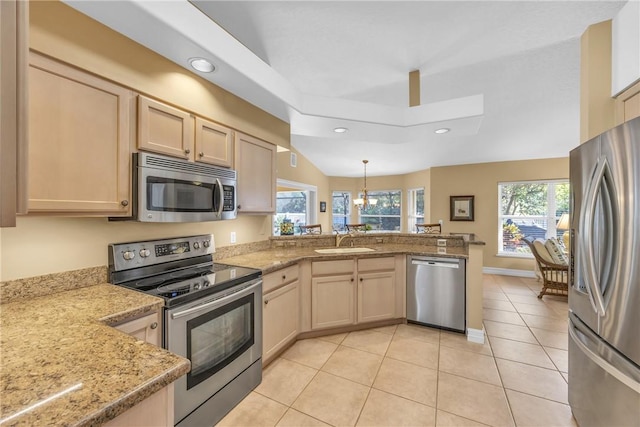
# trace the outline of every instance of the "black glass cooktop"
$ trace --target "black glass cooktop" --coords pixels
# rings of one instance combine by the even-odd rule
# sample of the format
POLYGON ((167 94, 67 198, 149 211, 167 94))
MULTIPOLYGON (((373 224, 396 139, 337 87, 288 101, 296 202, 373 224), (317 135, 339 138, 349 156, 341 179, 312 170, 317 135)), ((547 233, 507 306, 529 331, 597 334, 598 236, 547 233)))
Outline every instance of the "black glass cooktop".
POLYGON ((174 306, 188 302, 219 292, 248 281, 259 278, 261 274, 261 270, 216 263, 212 265, 192 267, 176 271, 168 272, 123 283, 119 285, 164 298, 166 307, 174 306))

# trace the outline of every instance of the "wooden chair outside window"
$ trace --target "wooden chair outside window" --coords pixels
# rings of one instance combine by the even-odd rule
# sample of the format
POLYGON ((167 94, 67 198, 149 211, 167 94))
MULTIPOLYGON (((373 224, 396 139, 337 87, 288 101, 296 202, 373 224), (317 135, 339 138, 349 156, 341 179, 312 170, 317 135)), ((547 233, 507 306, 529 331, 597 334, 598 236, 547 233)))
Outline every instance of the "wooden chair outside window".
POLYGON ((541 299, 543 295, 568 295, 568 265, 561 260, 554 259, 551 253, 545 248, 546 244, 539 240, 535 240, 530 236, 522 239, 529 247, 534 257, 540 273, 540 277, 543 281, 543 287, 537 298, 541 299))
POLYGON ((436 234, 440 234, 441 232, 441 226, 438 222, 433 224, 416 224, 417 233, 436 234))
POLYGON ((300 234, 322 234, 322 228, 321 224, 315 224, 311 225, 302 225, 298 228, 300 228, 300 234))

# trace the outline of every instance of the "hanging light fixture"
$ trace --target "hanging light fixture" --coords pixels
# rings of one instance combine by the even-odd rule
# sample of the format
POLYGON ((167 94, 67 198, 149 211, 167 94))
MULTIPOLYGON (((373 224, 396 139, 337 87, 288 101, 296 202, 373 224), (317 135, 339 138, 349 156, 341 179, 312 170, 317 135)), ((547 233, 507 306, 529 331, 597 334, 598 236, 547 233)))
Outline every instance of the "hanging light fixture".
POLYGON ((361 210, 366 208, 371 205, 371 206, 375 206, 377 203, 377 199, 373 199, 369 198, 366 186, 366 167, 369 160, 362 160, 364 167, 364 187, 362 191, 362 197, 360 198, 354 199, 354 205, 361 210))

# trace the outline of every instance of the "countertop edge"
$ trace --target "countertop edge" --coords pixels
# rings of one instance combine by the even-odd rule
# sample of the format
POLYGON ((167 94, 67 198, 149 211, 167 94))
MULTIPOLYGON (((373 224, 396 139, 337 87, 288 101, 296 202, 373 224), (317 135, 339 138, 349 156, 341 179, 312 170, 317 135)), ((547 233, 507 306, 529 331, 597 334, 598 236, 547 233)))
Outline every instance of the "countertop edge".
POLYGON ((161 375, 133 389, 119 400, 114 401, 95 412, 78 421, 77 426, 91 426, 104 423, 114 419, 143 401, 150 396, 176 381, 176 380, 190 371, 190 363, 186 358, 180 364, 175 366, 161 375))

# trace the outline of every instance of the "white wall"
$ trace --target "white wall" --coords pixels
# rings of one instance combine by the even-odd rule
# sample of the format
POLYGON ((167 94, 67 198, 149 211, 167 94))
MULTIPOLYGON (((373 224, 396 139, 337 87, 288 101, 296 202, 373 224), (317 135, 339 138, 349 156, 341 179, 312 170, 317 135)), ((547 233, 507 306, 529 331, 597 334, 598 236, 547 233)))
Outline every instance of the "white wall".
POLYGON ((616 96, 636 81, 640 79, 640 1, 628 1, 626 5, 619 11, 612 21, 612 96, 616 96))

